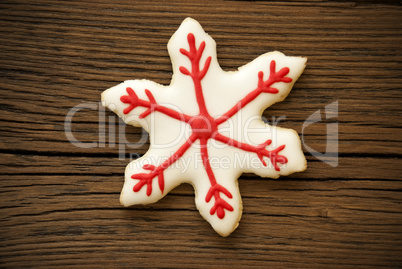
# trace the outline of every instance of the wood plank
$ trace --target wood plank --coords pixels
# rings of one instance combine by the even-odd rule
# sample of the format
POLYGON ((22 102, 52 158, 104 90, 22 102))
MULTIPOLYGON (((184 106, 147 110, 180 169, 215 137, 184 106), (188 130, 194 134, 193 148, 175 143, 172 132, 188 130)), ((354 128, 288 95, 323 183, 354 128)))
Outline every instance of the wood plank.
POLYGON ((118 193, 111 192, 120 180, 116 177, 97 177, 76 176, 73 180, 68 176, 13 176, 8 179, 15 186, 7 186, 5 195, 13 195, 20 205, 13 207, 14 200, 3 206, 3 230, 2 237, 8 241, 6 260, 9 264, 22 265, 21 257, 34 255, 33 261, 50 265, 63 264, 60 260, 52 258, 62 256, 73 265, 97 262, 99 258, 108 260, 106 248, 117 258, 119 249, 126 249, 121 254, 124 259, 131 255, 138 258, 143 255, 144 263, 158 265, 149 252, 157 252, 158 257, 171 265, 175 265, 174 255, 166 250, 172 242, 178 243, 174 250, 187 253, 184 259, 208 259, 206 265, 219 258, 214 249, 225 248, 221 258, 225 259, 242 252, 242 259, 229 261, 229 265, 241 264, 261 266, 269 260, 273 264, 284 263, 304 267, 309 261, 320 264, 342 264, 342 259, 349 259, 354 256, 368 258, 356 259, 343 265, 378 266, 388 266, 400 249, 400 242, 393 234, 400 232, 400 191, 398 182, 358 181, 334 181, 330 182, 310 181, 240 180, 245 210, 240 227, 233 235, 234 246, 212 234, 207 224, 203 222, 195 208, 192 188, 188 185, 180 186, 158 203, 147 206, 137 206, 130 210, 122 209, 118 203, 118 193), (99 255, 85 255, 87 251, 97 251, 99 255), (200 237, 204 238, 201 245, 193 240, 200 237), (24 181, 24 186, 18 185, 17 181, 24 181), (84 254, 85 259, 74 259, 84 254), (17 197, 22 191, 25 197, 17 197), (298 258, 301 251, 304 259, 298 258), (189 254, 185 249, 192 249, 189 254))
MULTIPOLYGON (((80 175, 84 174, 93 175, 110 175, 118 174, 123 178, 125 167, 130 161, 130 156, 135 158, 136 156, 127 154, 126 159, 122 160, 118 159, 119 155, 95 156, 91 158, 91 154, 83 156, 72 154, 71 155, 59 156, 57 152, 45 155, 28 154, 24 152, 21 154, 3 154, 4 159, 2 164, 0 164, 4 175, 19 175, 45 174, 80 175), (44 167, 49 167, 49 169, 44 170, 44 167)), ((354 179, 401 180, 399 165, 401 161, 393 156, 388 158, 385 156, 381 158, 377 157, 369 157, 363 158, 359 156, 353 157, 341 157, 339 167, 332 167, 325 163, 308 156, 309 169, 302 173, 293 174, 282 178, 316 179, 321 180, 347 178, 354 179)))

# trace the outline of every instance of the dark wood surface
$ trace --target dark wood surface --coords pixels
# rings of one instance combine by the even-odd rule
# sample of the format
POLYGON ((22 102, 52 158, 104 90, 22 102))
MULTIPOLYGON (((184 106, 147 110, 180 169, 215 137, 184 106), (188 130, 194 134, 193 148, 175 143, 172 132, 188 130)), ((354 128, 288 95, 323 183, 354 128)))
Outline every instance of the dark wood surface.
POLYGON ((402 105, 402 10, 399 1, 361 1, 353 2, 319 1, 270 2, 220 1, 120 1, 112 4, 105 0, 83 1, 23 1, 1 0, 0 5, 0 109, 1 127, 0 161, 1 169, 0 194, 0 267, 8 268, 23 267, 156 267, 245 268, 400 268, 402 264, 402 175, 401 151, 402 105), (145 78, 169 85, 172 72, 166 44, 183 19, 189 16, 197 19, 218 44, 218 58, 224 70, 233 70, 268 51, 279 50, 288 55, 309 57, 307 68, 286 100, 271 107, 263 115, 268 118, 286 116, 278 125, 296 130, 302 135, 302 125, 310 115, 320 109, 323 116, 325 106, 338 100, 339 117, 315 123, 306 128, 303 135, 306 146, 325 153, 327 124, 339 123, 339 166, 332 167, 316 158, 305 148, 309 168, 305 171, 275 180, 244 174, 239 180, 244 206, 244 212, 238 229, 229 237, 223 238, 216 234, 195 208, 193 189, 188 185, 181 185, 156 204, 124 208, 118 203, 124 172, 131 153, 142 155, 148 150, 148 142, 136 149, 125 149, 125 160, 119 160, 118 130, 130 142, 138 141, 142 129, 123 126, 112 112, 106 112, 104 122, 99 111, 100 94, 104 90, 127 79, 145 78), (73 116, 72 132, 79 141, 100 142, 97 147, 82 149, 71 144, 66 136, 64 123, 68 112, 79 104, 93 105, 93 109, 82 109, 73 116))

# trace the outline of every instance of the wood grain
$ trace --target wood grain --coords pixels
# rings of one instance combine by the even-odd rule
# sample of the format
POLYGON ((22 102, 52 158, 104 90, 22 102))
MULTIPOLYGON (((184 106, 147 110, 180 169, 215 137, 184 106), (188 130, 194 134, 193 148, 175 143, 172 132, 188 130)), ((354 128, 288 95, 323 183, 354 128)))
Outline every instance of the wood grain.
POLYGON ((248 1, 119 1, 113 4, 104 0, 82 1, 61 1, 45 0, 33 1, 5 0, 0 2, 0 118, 1 122, 0 165, 2 170, 0 185, 0 268, 36 267, 154 267, 291 268, 396 268, 402 267, 402 196, 401 140, 402 118, 402 9, 399 1, 290 1, 284 2, 248 1), (339 123, 339 165, 332 167, 316 158, 305 148, 309 166, 306 171, 276 180, 259 178, 251 174, 243 174, 239 181, 244 207, 244 213, 238 229, 228 238, 219 237, 199 214, 194 205, 194 193, 190 185, 181 185, 156 204, 124 208, 118 203, 124 171, 130 157, 140 156, 148 150, 149 142, 134 145, 143 135, 141 128, 127 127, 111 112, 103 112, 99 104, 101 91, 128 79, 145 78, 164 84, 170 84, 172 70, 166 44, 183 19, 189 16, 196 18, 218 44, 218 58, 224 70, 235 70, 266 51, 279 50, 288 55, 309 57, 307 68, 286 100, 273 106, 263 113, 266 118, 286 116, 278 126, 295 129, 303 136, 305 144, 318 151, 326 152, 327 123, 339 123), (78 141, 98 143, 92 148, 79 148, 70 143, 65 131, 66 116, 71 109, 80 104, 85 104, 91 108, 79 110, 72 119, 72 133, 78 141), (325 106, 338 100, 338 117, 315 123, 303 130, 306 119, 319 109, 323 117, 325 106), (119 134, 131 145, 118 144, 119 134), (123 160, 119 160, 120 147, 124 147, 123 160))

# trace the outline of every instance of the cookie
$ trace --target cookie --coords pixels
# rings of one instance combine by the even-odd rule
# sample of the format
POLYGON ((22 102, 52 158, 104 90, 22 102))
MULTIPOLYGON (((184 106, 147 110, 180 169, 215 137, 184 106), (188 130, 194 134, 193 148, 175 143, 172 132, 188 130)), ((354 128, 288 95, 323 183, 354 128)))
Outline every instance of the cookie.
POLYGON ((269 125, 262 120, 261 115, 266 108, 277 102, 284 100, 289 93, 293 85, 305 68, 306 58, 298 57, 289 57, 277 51, 264 54, 233 72, 223 71, 217 60, 215 41, 207 34, 195 19, 186 18, 167 44, 173 67, 173 77, 170 86, 164 86, 148 80, 129 80, 102 92, 102 103, 111 109, 128 124, 144 128, 150 134, 150 148, 144 156, 133 161, 126 167, 125 180, 120 199, 122 205, 129 206, 156 202, 181 183, 190 183, 194 188, 196 206, 203 218, 209 222, 216 232, 223 236, 227 236, 235 230, 239 223, 242 213, 242 203, 237 180, 242 173, 254 173, 262 177, 276 178, 280 176, 302 171, 306 169, 306 160, 302 152, 300 139, 294 130, 281 128, 269 125))

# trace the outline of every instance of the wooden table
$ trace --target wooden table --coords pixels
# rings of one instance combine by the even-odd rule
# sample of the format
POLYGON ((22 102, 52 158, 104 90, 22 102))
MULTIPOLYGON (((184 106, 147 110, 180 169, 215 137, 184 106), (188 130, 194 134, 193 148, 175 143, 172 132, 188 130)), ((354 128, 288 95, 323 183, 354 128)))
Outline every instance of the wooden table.
POLYGON ((361 1, 349 2, 333 1, 257 2, 235 1, 122 1, 112 4, 105 0, 78 1, 34 1, 2 0, 0 4, 1 166, 0 197, 0 268, 25 267, 160 267, 241 268, 400 268, 402 264, 402 165, 401 161, 402 93, 402 9, 399 1, 361 1), (118 141, 138 142, 142 135, 141 128, 127 127, 111 112, 103 110, 99 103, 102 91, 125 80, 146 78, 163 84, 170 84, 172 69, 165 45, 183 19, 189 16, 197 19, 218 44, 218 59, 225 70, 235 70, 265 52, 279 50, 288 55, 308 57, 307 68, 286 100, 266 110, 263 115, 269 120, 283 116, 278 126, 295 129, 303 138, 308 164, 307 171, 276 179, 264 179, 251 174, 243 174, 239 180, 244 209, 239 228, 227 238, 219 237, 199 214, 194 205, 194 193, 191 185, 181 185, 156 204, 124 208, 118 203, 125 168, 130 158, 143 155, 149 147, 148 141, 134 149, 118 141), (326 151, 328 126, 338 131, 339 146, 326 151), (302 129, 308 118, 318 110, 322 119, 302 129), (317 152, 327 153, 335 168, 317 157, 317 152), (338 103, 336 113, 329 117, 324 109, 338 103), (69 134, 86 147, 81 148, 71 143, 69 134), (64 126, 69 114, 72 123, 71 132, 64 126))

